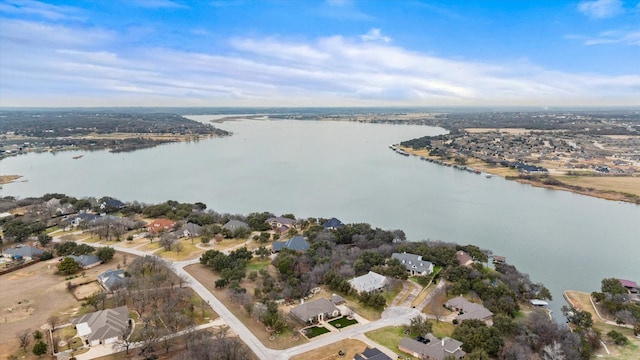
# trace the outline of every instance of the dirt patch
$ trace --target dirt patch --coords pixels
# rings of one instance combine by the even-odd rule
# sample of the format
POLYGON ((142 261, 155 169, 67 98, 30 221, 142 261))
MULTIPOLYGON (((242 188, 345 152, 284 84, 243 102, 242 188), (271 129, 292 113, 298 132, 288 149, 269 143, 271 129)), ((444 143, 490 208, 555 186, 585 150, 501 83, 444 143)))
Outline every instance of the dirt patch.
MULTIPOLYGON (((40 263, 0 276, 0 288, 2 292, 0 299, 0 358, 5 358, 16 352, 17 346, 16 334, 24 330, 35 331, 43 326, 51 315, 59 315, 61 323, 66 323, 75 316, 80 304, 66 288, 67 281, 75 284, 95 280, 99 274, 109 269, 115 269, 118 264, 123 264, 123 254, 116 252, 114 258, 108 263, 86 270, 85 277, 81 275, 71 280, 65 280, 65 276, 55 274, 57 270, 58 258, 40 263)), ((127 254, 129 263, 134 256, 127 254)))
POLYGON ((74 296, 78 299, 84 299, 89 296, 99 291, 103 288, 95 281, 89 283, 77 286, 73 291, 74 296))
POLYGON ((366 344, 357 340, 349 339, 336 342, 318 349, 310 351, 306 353, 292 357, 291 360, 305 360, 309 359, 320 360, 349 359, 354 359, 355 354, 363 352, 367 348, 366 344), (342 350, 345 353, 342 357, 337 354, 342 350))
POLYGON ((0 175, 0 184, 7 184, 12 182, 22 177, 23 176, 17 175, 0 175))

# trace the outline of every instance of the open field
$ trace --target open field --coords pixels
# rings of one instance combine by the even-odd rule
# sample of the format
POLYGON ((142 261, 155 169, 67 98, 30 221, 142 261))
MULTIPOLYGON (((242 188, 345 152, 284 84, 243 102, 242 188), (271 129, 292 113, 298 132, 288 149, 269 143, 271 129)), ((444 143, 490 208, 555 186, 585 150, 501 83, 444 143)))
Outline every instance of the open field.
MULTIPOLYGON (((215 289, 214 283, 219 277, 209 269, 199 264, 193 264, 184 268, 200 282, 229 309, 241 321, 246 325, 249 329, 265 346, 275 349, 283 349, 288 348, 308 342, 303 336, 299 336, 290 331, 285 331, 280 335, 271 340, 271 335, 266 329, 265 325, 254 319, 243 309, 238 305, 232 303, 226 295, 226 289, 215 289)), ((240 286, 245 286, 247 280, 243 280, 240 286)))
POLYGON ((360 353, 368 347, 363 343, 357 340, 347 339, 348 340, 343 340, 303 354, 292 357, 291 360, 326 360, 349 359, 353 359, 356 353, 360 353), (341 349, 346 354, 341 357, 338 354, 341 349))
POLYGON ((572 305, 583 311, 588 311, 592 316, 594 323, 593 328, 601 332, 603 341, 606 345, 610 353, 609 355, 604 349, 597 350, 596 355, 599 359, 608 359, 635 360, 640 350, 640 338, 634 336, 632 330, 627 328, 605 323, 597 315, 590 301, 590 294, 585 292, 571 291, 566 291, 565 294, 572 305), (623 334, 629 339, 629 344, 622 346, 616 345, 606 335, 610 330, 614 330, 623 334))
POLYGON ((620 176, 556 176, 556 178, 564 183, 584 187, 590 187, 598 190, 607 191, 613 189, 617 191, 633 194, 640 196, 640 177, 620 176))
MULTIPOLYGON (((0 288, 2 292, 0 299, 0 358, 4 358, 16 352, 17 346, 16 334, 23 330, 35 331, 45 325, 50 315, 58 315, 63 323, 74 317, 81 304, 66 290, 66 281, 64 275, 55 275, 58 258, 44 262, 40 262, 22 269, 0 276, 0 288)), ((72 283, 80 283, 95 280, 98 274, 115 267, 123 261, 123 255, 117 252, 112 261, 87 270, 85 277, 81 276, 68 281, 72 283)))

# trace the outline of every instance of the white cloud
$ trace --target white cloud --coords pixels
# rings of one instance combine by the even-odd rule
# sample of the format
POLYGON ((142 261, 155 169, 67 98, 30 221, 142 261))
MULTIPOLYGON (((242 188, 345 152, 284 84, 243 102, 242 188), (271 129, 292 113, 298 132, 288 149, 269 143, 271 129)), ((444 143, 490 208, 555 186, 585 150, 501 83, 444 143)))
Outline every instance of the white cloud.
POLYGON ((132 3, 136 5, 141 7, 153 9, 168 8, 185 8, 189 7, 185 5, 172 0, 133 0, 132 3))
POLYGON ((117 38, 126 38, 126 34, 117 34, 97 28, 81 29, 41 23, 3 19, 3 30, 0 34, 0 47, 3 51, 0 61, 0 105, 7 106, 312 106, 433 105, 596 105, 637 104, 637 95, 640 91, 640 75, 612 76, 559 72, 543 68, 526 62, 497 64, 449 59, 408 50, 385 42, 335 36, 319 38, 313 41, 292 41, 276 37, 254 38, 235 38, 229 41, 230 51, 223 53, 190 52, 160 47, 123 48, 117 38))
POLYGON ((27 15, 34 15, 51 20, 60 20, 64 19, 73 20, 84 20, 80 15, 80 10, 76 8, 68 6, 49 4, 33 0, 7 0, 3 3, 0 3, 0 11, 2 12, 27 15))
POLYGON ((595 0, 593 1, 581 1, 578 5, 578 11, 579 11, 587 16, 594 18, 607 18, 614 17, 625 12, 621 0, 595 0))
POLYGON ((361 39, 365 41, 374 41, 389 42, 393 39, 387 36, 384 36, 379 28, 371 28, 366 34, 362 35, 361 34, 361 39))
POLYGON ((580 40, 586 45, 620 44, 623 45, 636 46, 640 46, 640 29, 635 30, 611 30, 602 32, 595 36, 576 35, 572 34, 565 37, 571 39, 580 40))

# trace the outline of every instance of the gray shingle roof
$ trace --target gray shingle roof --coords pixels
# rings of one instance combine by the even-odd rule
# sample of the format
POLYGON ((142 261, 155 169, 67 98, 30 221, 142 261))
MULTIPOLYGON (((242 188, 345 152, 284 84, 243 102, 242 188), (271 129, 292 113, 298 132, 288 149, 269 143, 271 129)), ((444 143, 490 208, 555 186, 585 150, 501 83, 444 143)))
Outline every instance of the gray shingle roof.
POLYGON ((275 242, 272 245, 273 251, 276 252, 281 250, 285 248, 290 250, 299 251, 305 251, 309 249, 310 245, 304 237, 300 236, 295 236, 287 241, 275 242))
POLYGON ((104 272, 97 277, 98 280, 106 289, 111 290, 118 286, 126 281, 125 272, 123 269, 114 270, 112 269, 104 272))
POLYGON ((295 307, 291 309, 291 314, 301 320, 305 322, 311 319, 316 317, 320 314, 333 314, 334 312, 339 310, 333 303, 326 299, 321 298, 315 300, 304 303, 295 307))
POLYGON ((225 224, 221 227, 228 229, 232 231, 234 231, 239 228, 244 228, 248 229, 250 228, 247 223, 244 222, 239 220, 230 220, 225 224))
POLYGON ((102 262, 101 261, 96 255, 83 255, 79 256, 71 255, 66 256, 73 259, 84 268, 92 265, 98 263, 102 262))
POLYGON ((433 264, 428 261, 422 260, 422 256, 404 252, 406 253, 393 253, 392 256, 393 259, 397 259, 404 265, 407 270, 419 273, 425 273, 430 274, 433 270, 433 264))
POLYGON ((28 257, 32 258, 36 256, 42 255, 45 251, 34 247, 28 246, 22 246, 5 250, 1 253, 9 255, 13 257, 24 257, 22 258, 28 257))
POLYGON ((460 349, 462 342, 446 337, 441 340, 433 335, 428 333, 425 337, 428 341, 426 344, 410 338, 406 337, 399 342, 398 346, 416 354, 421 354, 426 358, 436 360, 443 360, 448 356, 452 355, 457 359, 463 358, 466 353, 460 349))
POLYGON ((103 340, 122 335, 124 329, 128 328, 128 320, 129 318, 127 305, 116 308, 103 310, 87 314, 73 320, 71 321, 74 326, 85 322, 91 330, 91 332, 87 337, 89 341, 96 340, 103 340))
POLYGON ((447 307, 451 307, 456 308, 462 310, 463 314, 459 315, 457 319, 461 321, 469 319, 474 319, 483 320, 493 316, 493 313, 487 309, 482 305, 470 302, 463 297, 459 296, 455 298, 450 300, 446 302, 447 307))

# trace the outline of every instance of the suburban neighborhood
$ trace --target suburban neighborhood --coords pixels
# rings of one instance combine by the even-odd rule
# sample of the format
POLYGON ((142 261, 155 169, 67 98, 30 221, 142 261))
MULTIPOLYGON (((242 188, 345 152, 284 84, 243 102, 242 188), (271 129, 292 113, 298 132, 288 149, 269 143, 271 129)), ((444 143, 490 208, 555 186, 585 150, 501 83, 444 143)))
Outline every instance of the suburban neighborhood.
MULTIPOLYGON (((365 224, 346 224, 336 218, 297 219, 291 214, 252 213, 247 215, 220 214, 206 209, 206 205, 169 202, 154 205, 126 204, 112 198, 78 199, 56 194, 28 201, 3 199, 2 248, 0 285, 3 289, 0 357, 16 358, 48 355, 59 359, 130 358, 202 358, 204 350, 226 351, 225 359, 339 359, 458 359, 509 358, 508 354, 537 351, 517 342, 518 327, 530 333, 540 331, 551 321, 547 307, 550 294, 544 286, 532 282, 502 257, 491 258, 491 252, 469 245, 405 241, 402 230, 384 230, 365 224)), ((593 295, 604 311, 618 317, 621 334, 638 333, 638 286, 634 281, 622 279, 603 285, 603 295, 593 295), (627 312, 615 313, 622 305, 627 312)), ((553 342, 593 332, 582 323, 567 334, 561 327, 553 331, 553 342)), ((602 338, 611 348, 624 346, 602 338)), ((573 307, 571 320, 583 312, 573 307)))

